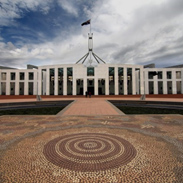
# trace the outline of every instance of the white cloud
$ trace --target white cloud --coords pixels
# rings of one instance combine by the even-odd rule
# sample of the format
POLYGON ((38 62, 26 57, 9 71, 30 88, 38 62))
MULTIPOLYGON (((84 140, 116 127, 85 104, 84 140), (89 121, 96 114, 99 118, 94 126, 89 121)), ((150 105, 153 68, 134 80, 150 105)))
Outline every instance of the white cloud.
POLYGON ((51 4, 52 0, 25 0, 12 0, 14 1, 8 0, 1 0, 0 5, 0 25, 3 26, 12 25, 15 18, 20 18, 23 16, 21 8, 28 11, 35 11, 39 9, 41 11, 45 14, 49 12, 50 8, 50 2, 51 4))
POLYGON ((46 59, 52 57, 53 55, 53 50, 50 48, 44 47, 46 48, 42 47, 37 47, 39 48, 35 48, 31 50, 30 54, 32 58, 42 59, 46 59))
POLYGON ((72 0, 69 0, 71 1, 65 0, 58 0, 59 5, 65 10, 69 13, 75 16, 78 16, 78 11, 76 7, 74 2, 76 1, 72 0))
POLYGON ((99 6, 95 6, 93 14, 94 14, 93 18, 95 22, 93 26, 96 32, 95 37, 98 47, 103 47, 108 44, 115 43, 117 47, 110 47, 103 55, 105 59, 109 58, 111 62, 132 63, 143 63, 157 59, 161 60, 161 56, 163 56, 169 53, 175 53, 179 54, 180 43, 175 42, 178 48, 173 47, 173 51, 167 49, 166 52, 162 53, 160 52, 157 57, 149 56, 149 54, 155 51, 160 49, 168 44, 171 46, 175 41, 183 36, 181 31, 183 27, 182 10, 183 6, 180 0, 172 1, 149 1, 139 0, 138 3, 132 2, 132 0, 127 1, 115 0, 108 0, 106 4, 99 6), (169 31, 168 33, 163 31, 169 31))
POLYGON ((9 42, 6 44, 1 42, 0 45, 1 64, 1 65, 5 65, 8 66, 12 64, 19 68, 22 68, 26 66, 25 64, 32 59, 38 59, 43 60, 50 59, 53 55, 53 50, 47 46, 45 45, 39 45, 41 46, 35 45, 26 45, 20 48, 17 48, 13 43, 9 42))
MULTIPOLYGON (((104 60, 107 62, 139 64, 145 64, 152 61, 156 61, 159 65, 161 61, 170 64, 169 58, 180 63, 181 57, 183 60, 183 53, 181 53, 183 37, 183 11, 182 0, 174 0, 173 2, 170 0, 140 0, 136 1, 132 0, 102 0, 95 3, 93 9, 88 9, 85 5, 84 10, 86 14, 86 19, 92 18, 92 32, 94 32, 94 52, 104 60)), ((63 36, 61 31, 56 38, 51 41, 40 44, 23 45, 19 48, 17 48, 11 43, 0 43, 0 55, 2 55, 2 59, 10 61, 11 60, 21 60, 22 62, 16 62, 17 67, 22 67, 23 63, 31 62, 31 60, 39 60, 38 65, 45 64, 74 63, 80 59, 88 50, 87 36, 90 28, 89 25, 81 27, 80 33, 76 33, 74 28, 65 33, 71 36, 63 36)), ((21 0, 16 0, 12 3, 20 3, 22 7, 26 7, 33 10, 37 7, 41 5, 44 12, 49 11, 49 0, 45 1, 39 0, 38 1, 32 0, 25 1, 21 0)), ((75 5, 75 1, 58 0, 60 6, 73 16, 78 16, 78 9, 75 5)), ((19 16, 19 12, 14 5, 11 9, 14 10, 10 17, 19 16)), ((6 21, 5 17, 2 21, 6 21)))

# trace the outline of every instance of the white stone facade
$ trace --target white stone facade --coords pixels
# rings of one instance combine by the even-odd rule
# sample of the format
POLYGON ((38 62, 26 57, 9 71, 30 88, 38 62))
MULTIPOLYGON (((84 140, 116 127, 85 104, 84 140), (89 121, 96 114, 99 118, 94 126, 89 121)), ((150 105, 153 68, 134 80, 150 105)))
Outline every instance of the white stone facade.
POLYGON ((183 94, 183 68, 145 68, 141 65, 108 64, 99 64, 95 67, 87 67, 82 64, 64 64, 60 65, 56 65, 40 66, 36 69, 0 69, 0 94, 3 95, 85 95, 85 91, 91 92, 92 95, 121 95, 154 94, 183 94), (153 75, 154 71, 156 73, 153 75))
POLYGON ((146 68, 145 70, 144 68, 144 72, 145 84, 144 82, 145 90, 145 94, 183 94, 183 68, 146 68), (157 72, 159 74, 154 76, 153 76, 150 74, 148 74, 153 72, 157 72))

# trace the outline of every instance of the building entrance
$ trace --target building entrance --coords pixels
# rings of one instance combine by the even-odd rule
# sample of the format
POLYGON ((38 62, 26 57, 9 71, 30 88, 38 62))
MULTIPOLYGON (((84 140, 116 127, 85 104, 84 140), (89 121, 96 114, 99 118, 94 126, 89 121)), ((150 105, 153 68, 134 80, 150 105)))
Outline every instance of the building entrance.
POLYGON ((87 79, 87 88, 88 94, 90 91, 92 95, 96 94, 94 92, 94 79, 87 79))
POLYGON ((99 79, 98 82, 98 95, 105 95, 105 79, 99 79))
POLYGON ((83 79, 77 79, 76 81, 76 85, 77 87, 76 86, 77 91, 77 95, 83 95, 83 79))

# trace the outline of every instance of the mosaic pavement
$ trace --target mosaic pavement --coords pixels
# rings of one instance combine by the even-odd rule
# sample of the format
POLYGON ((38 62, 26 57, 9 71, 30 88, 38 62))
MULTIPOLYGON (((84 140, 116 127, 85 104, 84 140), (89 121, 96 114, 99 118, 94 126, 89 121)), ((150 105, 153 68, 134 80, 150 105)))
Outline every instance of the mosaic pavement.
POLYGON ((148 182, 151 183, 183 183, 183 116, 179 115, 130 115, 122 116, 117 116, 0 116, 0 182, 7 183, 38 183, 49 183, 53 182, 66 183, 111 183, 119 183, 117 182, 128 183, 148 182))

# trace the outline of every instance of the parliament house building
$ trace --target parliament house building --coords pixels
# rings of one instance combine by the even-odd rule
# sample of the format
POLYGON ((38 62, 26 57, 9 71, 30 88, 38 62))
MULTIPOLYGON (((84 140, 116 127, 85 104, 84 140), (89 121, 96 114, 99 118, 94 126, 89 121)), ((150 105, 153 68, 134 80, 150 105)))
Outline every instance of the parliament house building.
POLYGON ((94 95, 127 95, 160 94, 183 94, 183 66, 168 68, 150 68, 146 66, 138 65, 110 64, 101 63, 96 66, 89 66, 82 64, 68 64, 54 65, 40 66, 38 67, 30 65, 27 66, 27 69, 19 69, 9 68, 1 66, 0 69, 0 95, 85 95, 86 91, 90 92, 94 95))
POLYGON ((0 95, 85 95, 85 92, 91 92, 92 95, 133 95, 156 94, 183 94, 183 65, 180 65, 167 68, 155 68, 154 64, 146 65, 147 66, 140 65, 118 64, 109 64, 105 62, 93 52, 93 34, 89 33, 88 36, 88 53, 85 55, 78 61, 74 64, 65 64, 53 65, 39 66, 27 65, 27 69, 18 69, 0 66, 0 95))

